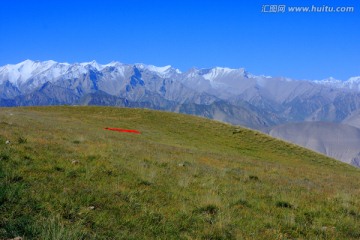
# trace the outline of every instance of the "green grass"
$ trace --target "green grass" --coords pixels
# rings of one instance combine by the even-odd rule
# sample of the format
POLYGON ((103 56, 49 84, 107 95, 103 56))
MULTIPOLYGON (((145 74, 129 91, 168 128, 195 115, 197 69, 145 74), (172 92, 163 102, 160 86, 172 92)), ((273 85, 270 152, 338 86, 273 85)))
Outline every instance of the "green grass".
POLYGON ((20 236, 26 239, 360 239, 360 171, 356 168, 296 146, 273 139, 261 133, 197 117, 148 110, 101 107, 32 107, 28 108, 0 108, 0 240, 20 236), (140 130, 142 134, 122 133, 104 130, 105 126, 140 130))

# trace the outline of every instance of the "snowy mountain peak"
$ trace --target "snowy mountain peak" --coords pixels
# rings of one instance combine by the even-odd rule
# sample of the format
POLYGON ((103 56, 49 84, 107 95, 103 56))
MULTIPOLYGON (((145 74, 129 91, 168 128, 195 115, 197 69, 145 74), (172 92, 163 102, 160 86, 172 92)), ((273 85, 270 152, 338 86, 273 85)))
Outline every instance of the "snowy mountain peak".
POLYGON ((21 62, 13 65, 19 66, 33 64, 36 62, 37 62, 39 61, 34 61, 27 59, 28 60, 23 60, 25 61, 21 62))
POLYGON ((94 68, 99 71, 101 71, 104 67, 104 65, 99 64, 94 60, 90 62, 86 62, 80 63, 81 66, 86 67, 90 67, 94 68))
POLYGON ((244 68, 234 69, 229 68, 225 67, 217 67, 209 69, 204 69, 200 70, 200 73, 204 79, 211 81, 213 81, 219 78, 225 77, 229 75, 231 75, 241 77, 248 77, 247 74, 247 73, 244 68))
POLYGON ((107 64, 103 65, 105 67, 116 67, 123 66, 123 64, 117 61, 113 61, 107 64))
POLYGON ((19 82, 23 82, 36 75, 42 72, 46 71, 58 63, 56 62, 51 60, 42 62, 38 61, 26 60, 17 64, 9 64, 0 69, 0 77, 2 78, 6 78, 12 83, 16 85, 18 85, 19 82))
POLYGON ((357 77, 352 77, 347 80, 347 82, 356 83, 360 83, 360 76, 355 76, 357 77))
POLYGON ((360 76, 356 76, 358 77, 352 77, 347 80, 348 81, 343 82, 343 86, 346 88, 354 90, 360 91, 360 76))
POLYGON ((338 80, 332 77, 323 80, 317 81, 312 81, 318 84, 320 84, 336 88, 340 88, 350 90, 360 91, 360 76, 356 77, 352 77, 345 81, 338 80))
POLYGON ((343 82, 332 77, 330 77, 325 79, 312 81, 318 84, 327 85, 339 85, 339 84, 341 85, 342 83, 343 82))
POLYGON ((162 74, 166 73, 170 68, 171 70, 171 65, 163 66, 164 67, 159 67, 151 65, 149 65, 148 64, 147 69, 153 72, 156 72, 162 74))
POLYGON ((182 72, 178 69, 173 69, 171 65, 168 65, 161 67, 156 66, 152 65, 139 64, 135 64, 136 67, 142 70, 147 70, 151 72, 153 72, 162 77, 167 77, 171 75, 171 74, 175 72, 175 73, 179 74, 182 72))

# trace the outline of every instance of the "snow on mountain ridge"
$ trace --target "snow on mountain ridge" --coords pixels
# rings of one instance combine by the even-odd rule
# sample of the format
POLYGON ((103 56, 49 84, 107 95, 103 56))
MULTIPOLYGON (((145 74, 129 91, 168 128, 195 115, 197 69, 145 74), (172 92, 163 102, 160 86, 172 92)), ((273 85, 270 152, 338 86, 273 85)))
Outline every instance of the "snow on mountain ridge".
POLYGON ((218 77, 223 75, 228 74, 235 70, 236 69, 232 69, 224 67, 214 67, 216 68, 209 69, 209 70, 206 74, 202 75, 204 79, 211 81, 213 81, 218 77))
POLYGON ((358 77, 352 77, 348 79, 348 80, 343 83, 344 86, 350 89, 351 89, 355 90, 360 91, 360 76, 356 76, 358 77))
MULTIPOLYGON (((262 75, 258 76, 249 73, 243 68, 235 69, 224 67, 217 67, 205 69, 199 69, 195 68, 191 69, 181 76, 181 71, 172 67, 171 65, 160 67, 152 65, 140 64, 125 64, 115 61, 113 61, 107 64, 100 64, 95 61, 70 64, 68 63, 61 63, 51 60, 43 62, 39 61, 26 60, 16 64, 10 64, 0 67, 0 84, 5 81, 8 81, 18 87, 31 79, 31 85, 35 86, 45 81, 54 81, 63 74, 67 78, 77 77, 82 74, 86 74, 91 69, 101 71, 108 67, 113 67, 117 70, 111 74, 113 77, 117 77, 119 73, 124 76, 126 68, 134 66, 142 70, 146 70, 154 73, 161 77, 165 78, 179 76, 182 78, 199 78, 209 81, 214 87, 218 84, 226 83, 231 85, 240 79, 258 79, 261 84, 264 81, 272 77, 262 75)), ((356 76, 344 81, 338 80, 331 77, 323 80, 307 81, 331 87, 360 91, 360 76, 356 76)), ((291 79, 279 78, 288 81, 296 81, 291 79)))
POLYGON ((171 67, 171 65, 169 65, 162 67, 157 67, 152 65, 148 65, 147 68, 147 69, 151 71, 160 73, 164 73, 170 69, 171 67))
POLYGON ((338 80, 332 77, 326 79, 320 80, 316 80, 312 82, 316 82, 315 83, 324 85, 337 88, 342 88, 351 90, 355 90, 360 91, 360 76, 356 76, 358 77, 351 77, 347 80, 346 81, 338 80))
POLYGON ((27 80, 35 75, 39 74, 48 70, 56 64, 58 64, 56 62, 51 60, 42 62, 38 61, 26 60, 17 64, 9 64, 1 68, 0 69, 0 77, 2 78, 6 78, 13 84, 17 85, 21 82, 23 82, 27 80))
POLYGON ((211 81, 215 81, 220 79, 223 77, 227 77, 246 78, 270 78, 272 77, 262 75, 260 76, 254 75, 250 73, 249 73, 243 68, 235 69, 224 67, 213 67, 215 68, 205 69, 201 69, 200 72, 203 73, 202 76, 205 79, 211 81))
POLYGON ((173 68, 171 65, 168 65, 161 67, 156 66, 152 65, 148 65, 140 63, 138 63, 134 65, 142 70, 147 70, 155 73, 161 77, 167 77, 171 76, 171 74, 175 72, 177 74, 181 74, 182 72, 178 69, 173 68))
POLYGON ((90 62, 86 62, 80 63, 78 64, 84 67, 88 67, 89 66, 94 68, 99 71, 101 71, 104 67, 105 69, 105 65, 100 64, 98 63, 94 60, 90 62))
POLYGON ((325 79, 319 80, 317 80, 311 81, 319 85, 323 85, 332 87, 341 88, 343 87, 343 82, 332 77, 330 77, 325 79))
POLYGON ((355 76, 357 77, 352 77, 347 80, 347 82, 356 83, 360 83, 360 76, 355 76))

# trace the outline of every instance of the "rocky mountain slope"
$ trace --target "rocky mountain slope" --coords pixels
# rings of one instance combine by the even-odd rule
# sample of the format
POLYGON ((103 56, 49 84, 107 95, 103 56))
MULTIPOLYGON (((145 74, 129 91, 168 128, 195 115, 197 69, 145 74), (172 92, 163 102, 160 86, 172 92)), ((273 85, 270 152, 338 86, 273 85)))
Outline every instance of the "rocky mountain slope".
POLYGON ((360 129, 348 125, 337 123, 315 122, 304 122, 300 123, 290 123, 272 128, 269 133, 272 136, 278 138, 283 139, 310 149, 358 167, 360 167, 360 129))

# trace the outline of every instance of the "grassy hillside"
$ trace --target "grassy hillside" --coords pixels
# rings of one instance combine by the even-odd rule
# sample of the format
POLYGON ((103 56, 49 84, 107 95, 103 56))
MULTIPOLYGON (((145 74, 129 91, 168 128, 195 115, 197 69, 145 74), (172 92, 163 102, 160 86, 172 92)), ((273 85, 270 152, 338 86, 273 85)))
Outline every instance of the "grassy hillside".
POLYGON ((293 145, 276 140, 257 132, 192 116, 146 110, 93 107, 34 107, 28 108, 0 108, 0 240, 20 236, 26 239, 360 239, 360 171, 353 167, 293 145), (104 130, 105 126, 140 130, 143 134, 122 133, 104 130))

